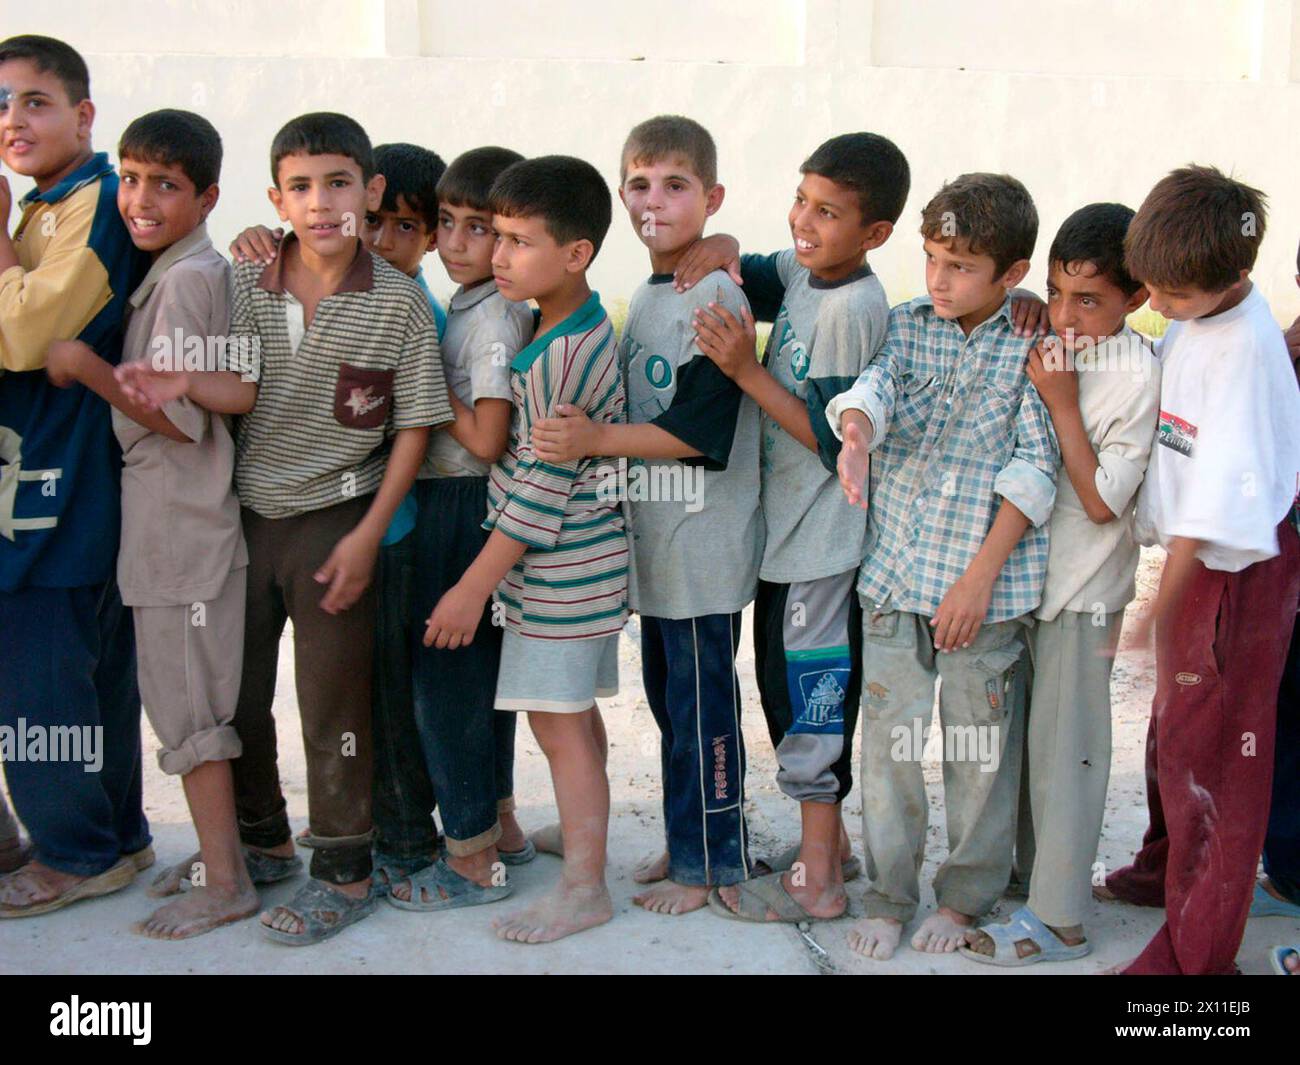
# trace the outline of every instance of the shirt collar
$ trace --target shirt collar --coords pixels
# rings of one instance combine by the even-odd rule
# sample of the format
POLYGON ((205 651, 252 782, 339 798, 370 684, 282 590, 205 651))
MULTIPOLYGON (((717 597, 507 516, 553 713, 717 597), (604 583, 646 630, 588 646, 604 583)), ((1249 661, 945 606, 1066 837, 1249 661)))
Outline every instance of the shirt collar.
POLYGON ((498 291, 494 278, 490 278, 467 289, 463 286, 459 287, 452 297, 449 303, 449 309, 456 311, 462 311, 481 302, 498 291))
POLYGON ((19 202, 20 209, 25 209, 33 203, 40 202, 51 204, 57 203, 86 185, 113 173, 113 168, 106 152, 97 152, 85 163, 49 189, 42 193, 35 189, 28 192, 19 202))
POLYGON ((144 279, 131 295, 129 301, 131 307, 138 309, 145 303, 164 274, 175 263, 213 248, 204 223, 200 223, 196 228, 164 250, 152 264, 144 279))
POLYGON ((555 340, 563 336, 585 333, 595 327, 606 315, 600 303, 599 294, 593 291, 582 305, 565 319, 523 348, 513 359, 511 365, 514 370, 526 371, 537 358, 555 340))
MULTIPOLYGON (((370 291, 373 287, 374 263, 372 255, 359 239, 353 260, 338 286, 331 295, 353 292, 370 291)), ((265 267, 258 281, 258 286, 267 291, 279 294, 285 294, 284 275, 285 254, 291 242, 299 240, 294 232, 290 231, 283 239, 279 252, 269 265, 265 267)))
MULTIPOLYGON (((1013 298, 1009 293, 999 308, 991 315, 972 330, 972 334, 977 331, 1001 318, 1005 321, 1008 327, 1014 329, 1011 309, 1013 298)), ((934 314, 932 297, 927 294, 914 299, 912 303, 914 310, 928 309, 934 314)), ((961 328, 959 322, 955 319, 940 319, 960 332, 961 328)))

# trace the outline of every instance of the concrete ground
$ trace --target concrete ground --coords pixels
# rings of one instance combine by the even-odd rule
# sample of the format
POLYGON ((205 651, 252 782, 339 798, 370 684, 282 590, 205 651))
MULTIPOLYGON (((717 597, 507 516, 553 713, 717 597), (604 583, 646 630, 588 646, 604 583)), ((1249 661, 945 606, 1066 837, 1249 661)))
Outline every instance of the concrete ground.
MULTIPOLYGON (((680 917, 649 915, 633 904, 632 867, 662 846, 657 733, 641 688, 633 621, 622 641, 620 695, 601 704, 610 736, 611 822, 608 873, 617 916, 605 926, 553 944, 526 946, 497 940, 487 925, 493 916, 541 894, 559 873, 559 860, 546 856, 509 874, 516 885, 514 898, 492 906, 434 914, 407 913, 382 903, 377 914, 320 946, 300 950, 268 943, 249 921, 188 941, 161 944, 132 934, 128 926, 151 911, 143 876, 118 894, 44 917, 0 922, 0 973, 667 973, 957 973, 976 974, 1096 972, 1134 957, 1160 925, 1163 913, 1116 904, 1096 904, 1087 926, 1095 952, 1077 962, 1012 970, 976 965, 957 955, 927 956, 904 946, 890 962, 873 962, 850 952, 844 939, 851 920, 815 923, 808 938, 793 926, 744 925, 720 919, 706 910, 680 917)), ((1113 684, 1115 746, 1107 812, 1098 859, 1110 870, 1128 862, 1146 826, 1143 748, 1153 681, 1150 663, 1125 654, 1117 662, 1113 684)), ((798 838, 798 811, 774 786, 775 763, 756 694, 748 632, 739 657, 748 753, 749 823, 755 857, 769 854, 798 838)), ((181 860, 195 849, 179 782, 162 776, 154 759, 157 742, 146 725, 145 797, 160 864, 181 860)), ((292 685, 292 646, 285 637, 276 710, 280 733, 281 771, 295 831, 306 824, 305 774, 292 685)), ((546 762, 521 721, 516 772, 519 819, 527 831, 556 819, 546 762)), ((1280 918, 1250 921, 1238 961, 1245 973, 1268 973, 1266 950, 1273 943, 1300 942, 1300 923, 1280 918)), ((924 764, 932 808, 923 877, 923 915, 933 909, 932 877, 947 848, 939 764, 924 764)), ((846 821, 860 855, 861 803, 857 787, 845 803, 846 821)), ((1148 555, 1139 576, 1143 599, 1152 594, 1157 559, 1148 555)), ((267 889, 262 897, 269 906, 289 898, 297 885, 292 882, 267 889)), ((864 884, 850 883, 851 912, 857 912, 864 884)), ((1020 903, 1004 899, 1003 915, 1020 903)))

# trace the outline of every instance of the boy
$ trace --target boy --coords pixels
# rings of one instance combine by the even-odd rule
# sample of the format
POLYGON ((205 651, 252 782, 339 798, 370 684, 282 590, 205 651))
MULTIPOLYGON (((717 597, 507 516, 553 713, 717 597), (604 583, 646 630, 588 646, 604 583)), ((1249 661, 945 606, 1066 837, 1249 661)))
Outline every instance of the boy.
POLYGON ((366 248, 357 233, 361 219, 380 206, 385 179, 375 172, 370 142, 357 122, 340 114, 316 113, 293 119, 273 141, 271 203, 293 228, 272 264, 244 263, 235 268, 234 333, 259 343, 262 364, 257 404, 239 421, 235 473, 249 555, 244 667, 235 723, 245 749, 234 769, 241 831, 245 844, 284 864, 295 860, 278 776, 272 703, 280 635, 288 617, 294 622, 298 696, 307 756, 310 828, 315 840, 311 881, 287 904, 262 915, 268 938, 292 945, 320 942, 372 912, 377 898, 371 889, 371 691, 376 598, 369 587, 379 544, 418 469, 430 427, 450 420, 432 313, 419 286, 366 248))
POLYGON ((47 351, 53 341, 78 338, 96 349, 106 369, 120 358, 122 319, 128 296, 143 275, 146 259, 133 246, 116 208, 117 179, 105 153, 94 153, 90 135, 95 113, 85 61, 72 47, 48 37, 20 36, 0 42, 0 160, 37 186, 20 201, 22 216, 11 239, 7 230, 11 203, 8 182, 0 177, 0 633, 0 726, 66 730, 98 745, 104 763, 97 773, 75 759, 4 762, 12 801, 34 844, 34 859, 0 881, 0 917, 30 916, 120 889, 153 860, 141 799, 140 729, 132 626, 112 576, 118 536, 120 453, 113 438, 108 405, 85 387, 57 388, 44 372, 47 351))
POLYGON ((1133 536, 1133 503, 1150 455, 1159 402, 1159 363, 1124 319, 1144 303, 1148 293, 1124 268, 1124 238, 1134 211, 1120 204, 1098 202, 1075 211, 1059 229, 1049 252, 1047 287, 1049 316, 1056 336, 1030 353, 1028 373, 1051 416, 1067 477, 1060 478, 1049 526, 1049 552, 1041 604, 1027 638, 1032 670, 1026 762, 1036 848, 1028 902, 1005 921, 972 934, 961 952, 974 960, 1008 967, 1082 957, 1092 949, 1082 929, 1091 875, 1103 819, 1111 754, 1110 673, 1125 607, 1134 597, 1138 549, 1133 536))
MULTIPOLYGON (((488 540, 482 523, 488 512, 488 471, 505 450, 513 410, 510 361, 533 338, 533 313, 526 303, 508 301, 498 291, 491 272, 495 241, 489 197, 494 179, 523 156, 504 148, 484 147, 461 154, 446 171, 437 187, 437 245, 445 269, 460 286, 452 296, 442 356, 458 420, 446 431, 433 436, 415 488, 419 504, 415 536, 415 609, 426 619, 444 594, 463 576, 488 540)), ((447 853, 439 862, 393 887, 391 902, 404 909, 439 910, 500 900, 510 894, 510 885, 493 878, 497 861, 514 866, 536 855, 515 821, 512 779, 516 716, 494 710, 503 629, 492 623, 492 605, 486 602, 472 643, 455 648, 414 647, 415 714, 425 766, 439 796, 447 853)))
POLYGON ((201 846, 186 868, 203 863, 193 891, 158 910, 135 929, 154 938, 181 940, 256 913, 258 898, 240 852, 230 763, 242 750, 232 722, 238 693, 243 635, 247 555, 231 481, 235 448, 224 414, 245 414, 256 398, 256 386, 238 375, 249 370, 236 350, 231 368, 204 360, 201 373, 184 371, 193 361, 192 339, 211 352, 210 341, 226 339, 229 329, 230 267, 209 242, 204 221, 217 201, 222 145, 216 130, 196 113, 164 110, 135 119, 121 137, 118 209, 135 245, 154 260, 148 275, 131 296, 123 359, 114 379, 93 349, 80 342, 57 343, 50 350, 46 369, 53 379, 79 381, 113 405, 113 428, 123 452, 121 541, 116 573, 124 604, 133 608, 140 692, 161 745, 158 762, 164 773, 180 775, 201 846))
POLYGON ((747 305, 734 281, 720 270, 685 295, 671 285, 677 263, 721 205, 725 190, 717 181, 716 149, 711 135, 695 121, 679 116, 658 116, 635 126, 623 146, 619 195, 650 258, 652 273, 632 297, 619 347, 631 425, 598 425, 579 413, 560 407, 561 418, 538 421, 532 435, 538 458, 556 463, 605 454, 636 459, 628 493, 634 562, 630 604, 640 615, 643 678, 648 701, 660 730, 667 865, 664 880, 633 899, 649 911, 679 915, 705 906, 711 887, 745 881, 750 872, 744 811, 744 752, 738 679, 734 668, 743 608, 753 599, 762 551, 758 456, 758 410, 695 344, 693 314, 709 299, 738 313, 747 305))
POLYGON ((602 490, 603 475, 594 459, 546 464, 534 454, 532 427, 563 403, 577 407, 598 423, 621 420, 625 406, 611 325, 585 275, 611 223, 609 190, 593 166, 571 157, 551 156, 517 162, 501 173, 492 186, 493 227, 499 240, 491 263, 497 288, 507 300, 535 299, 541 312, 534 339, 511 360, 514 412, 508 448, 490 472, 486 545, 456 584, 440 598, 428 621, 425 644, 454 649, 475 640, 489 596, 497 589, 506 622, 494 705, 499 712, 529 711, 530 724, 551 768, 564 843, 564 867, 560 886, 536 905, 493 924, 500 938, 527 943, 548 942, 610 920, 613 910, 604 875, 609 793, 604 767, 604 731, 594 699, 617 690, 617 639, 627 615, 628 545, 619 503, 602 490))
POLYGON ((770 256, 745 256, 741 271, 758 316, 775 321, 762 364, 755 361, 752 322, 746 314, 742 326, 726 311, 697 315, 702 349, 762 407, 762 494, 765 546, 755 610, 755 652, 762 704, 779 762, 778 783, 784 793, 799 802, 802 828, 800 846, 772 862, 773 872, 738 887, 721 889, 712 905, 717 913, 758 921, 839 917, 848 906, 843 879, 856 873, 839 809, 852 786, 851 760, 861 674, 860 619, 852 587, 866 539, 866 518, 843 499, 834 474, 840 444, 825 425, 826 401, 849 387, 874 356, 884 337, 889 304, 866 256, 887 241, 906 200, 911 178, 905 157, 890 140, 872 133, 850 133, 824 142, 800 167, 801 178, 788 219, 794 247, 770 256))
POLYGON ((922 224, 928 294, 893 309, 882 351, 850 390, 830 402, 826 418, 844 441, 838 472, 848 500, 865 506, 864 478, 871 471, 869 539, 857 586, 864 610, 862 775, 867 866, 872 881, 864 900, 865 917, 848 934, 852 948, 879 961, 891 957, 917 907, 928 810, 920 761, 938 679, 942 681, 939 702, 950 853, 934 879, 938 910, 923 922, 910 940, 914 949, 935 953, 954 951, 971 923, 997 901, 1008 882, 1020 753, 1014 709, 1024 622, 1041 598, 1058 455, 1047 413, 1024 373, 1028 344, 1015 334, 1009 293, 1027 272, 1039 224, 1033 202, 1023 185, 1007 175, 967 174, 944 186, 923 209, 922 224))
POLYGON ((1288 517, 1300 477, 1300 397, 1281 331, 1249 277, 1265 227, 1265 196, 1210 167, 1190 166, 1172 172, 1154 186, 1128 229, 1125 265, 1147 287, 1152 309, 1173 320, 1158 349, 1162 373, 1157 442, 1138 502, 1137 527, 1140 542, 1161 544, 1168 552, 1156 601, 1135 627, 1134 645, 1144 647, 1156 622, 1156 689, 1147 744, 1147 777, 1150 824, 1135 862, 1107 877, 1107 893, 1122 900, 1166 906, 1166 922, 1140 955, 1123 970, 1127 974, 1231 974, 1243 932, 1267 824, 1279 684, 1300 594, 1300 541, 1288 517))

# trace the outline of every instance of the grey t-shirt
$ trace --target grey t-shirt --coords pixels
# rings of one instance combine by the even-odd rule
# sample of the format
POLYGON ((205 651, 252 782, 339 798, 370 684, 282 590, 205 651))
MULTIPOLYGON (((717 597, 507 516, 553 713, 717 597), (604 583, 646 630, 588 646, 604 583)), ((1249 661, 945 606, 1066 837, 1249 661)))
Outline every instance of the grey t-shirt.
MULTIPOLYGON (((881 346, 887 329, 889 308, 882 285, 868 266, 837 282, 820 281, 796 261, 793 248, 767 256, 745 255, 741 264, 747 290, 783 293, 763 358, 764 366, 786 389, 805 401, 819 450, 816 455, 765 414, 761 418, 762 503, 766 537, 761 579, 781 583, 813 580, 841 573, 860 564, 865 551, 867 512, 848 505, 835 473, 840 444, 825 421, 825 405, 836 395, 850 387, 881 346)), ((764 315, 756 300, 756 315, 764 315)))
POLYGON ((692 321, 695 310, 714 300, 738 317, 746 297, 725 272, 715 271, 685 293, 676 293, 669 275, 653 275, 637 289, 632 299, 620 343, 620 362, 624 375, 630 423, 653 423, 702 453, 700 457, 681 460, 628 460, 627 486, 633 541, 633 573, 629 589, 633 608, 649 616, 680 619, 740 611, 754 596, 763 545, 758 462, 758 407, 697 348, 692 321))
MULTIPOLYGON (((532 338, 534 324, 532 310, 526 303, 510 301, 500 294, 494 281, 490 279, 469 289, 459 287, 449 303, 446 326, 441 342, 441 353, 447 386, 464 403, 472 408, 478 399, 491 398, 512 401, 511 360, 532 338)), ((417 478, 469 476, 482 477, 487 475, 491 464, 477 458, 463 447, 444 428, 433 432, 417 478)))

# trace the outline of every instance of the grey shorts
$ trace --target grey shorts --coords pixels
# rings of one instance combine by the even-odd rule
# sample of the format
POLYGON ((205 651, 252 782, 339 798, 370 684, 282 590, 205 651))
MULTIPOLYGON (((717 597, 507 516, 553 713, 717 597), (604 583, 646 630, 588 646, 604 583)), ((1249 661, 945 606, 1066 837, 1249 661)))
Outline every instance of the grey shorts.
POLYGON ((581 713, 591 708, 596 698, 612 696, 618 692, 618 634, 578 640, 547 640, 528 637, 506 630, 503 639, 494 708, 500 711, 539 711, 557 713, 581 713))

